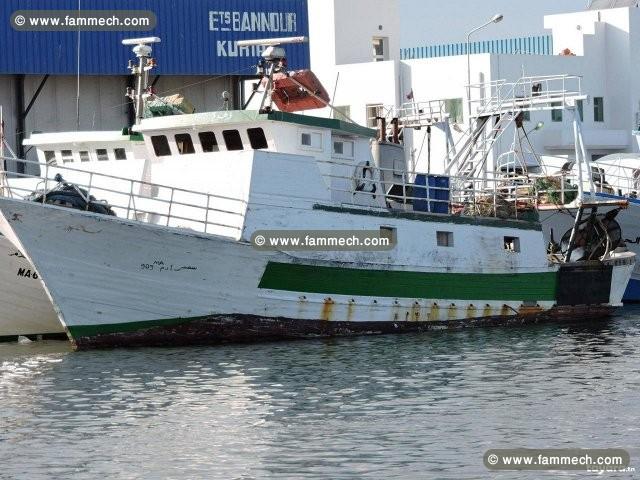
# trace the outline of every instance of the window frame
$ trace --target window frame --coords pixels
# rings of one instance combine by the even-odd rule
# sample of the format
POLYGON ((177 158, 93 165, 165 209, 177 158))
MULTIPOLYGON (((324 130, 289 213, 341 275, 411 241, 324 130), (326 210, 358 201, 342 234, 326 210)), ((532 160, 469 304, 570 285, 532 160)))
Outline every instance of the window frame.
POLYGON ((65 150, 60 150, 60 157, 63 164, 72 163, 75 161, 74 155, 74 151, 69 149, 63 149, 65 150), (66 156, 65 152, 67 152, 66 156))
POLYGON ((251 128, 247 128, 246 132, 248 140, 250 145, 253 150, 265 150, 269 149, 269 143, 265 132, 262 127, 253 127, 251 128), (258 138, 254 138, 254 131, 258 138), (255 146, 257 145, 265 145, 263 146, 255 146), (264 141, 264 143, 261 142, 264 141))
POLYGON ((194 143, 190 133, 187 132, 175 133, 173 139, 175 143, 177 151, 180 156, 188 155, 192 155, 196 153, 194 143), (181 150, 180 146, 181 142, 183 146, 181 150))
POLYGON ((202 131, 198 132, 198 139, 200 143, 200 148, 203 153, 216 153, 220 151, 220 146, 218 142, 218 139, 215 132, 210 130, 202 131), (203 135, 209 135, 209 133, 212 137, 213 141, 211 144, 211 149, 205 149, 205 145, 209 144, 203 141, 203 135))
POLYGON ((321 131, 305 129, 299 129, 298 132, 299 147, 304 150, 323 152, 324 150, 324 136, 321 131), (306 134, 311 136, 311 145, 304 145, 302 142, 302 136, 306 134), (319 146, 313 146, 313 140, 314 136, 319 139, 319 146))
POLYGON ((355 140, 350 140, 346 138, 339 137, 332 139, 332 156, 334 157, 351 159, 355 158, 355 140), (351 153, 352 154, 348 155, 344 153, 344 144, 351 144, 352 148, 351 149, 351 153), (342 153, 337 153, 335 147, 336 143, 343 143, 343 149, 342 153))
POLYGON ((95 152, 97 161, 109 161, 110 159, 108 149, 104 148, 97 148, 99 149, 95 149, 95 152), (104 154, 99 153, 104 151, 104 154), (107 158, 102 158, 103 156, 107 158))
POLYGON ((455 244, 454 236, 454 232, 448 231, 436 231, 436 246, 443 248, 454 248, 455 244), (445 239, 445 241, 441 240, 445 239))
POLYGON ((389 60, 389 37, 383 36, 373 36, 371 40, 372 54, 372 62, 381 62, 389 60), (376 46, 376 41, 379 41, 382 49, 382 53, 377 53, 376 46))
POLYGON ((57 165, 57 155, 55 150, 46 150, 48 151, 43 151, 44 160, 46 164, 51 165, 57 165))
POLYGON ((128 160, 127 152, 125 148, 123 147, 116 147, 113 149, 114 159, 117 161, 124 161, 128 160), (119 153, 123 153, 124 154, 124 158, 119 158, 119 153))
POLYGON ((594 122, 601 123, 605 123, 605 114, 604 97, 593 97, 594 110, 594 122))
MULTIPOLYGON (((564 121, 563 112, 562 110, 554 109, 552 110, 551 111, 551 118, 552 122, 561 123, 564 121)), ((551 105, 555 107, 559 107, 562 106, 561 102, 553 102, 551 105)))
POLYGON ((150 141, 152 145, 153 150, 156 157, 162 157, 171 156, 172 154, 171 145, 170 147, 169 141, 166 135, 154 135, 150 136, 150 141), (159 153, 159 149, 155 142, 156 139, 163 139, 164 144, 161 146, 166 147, 167 153, 159 153))
POLYGON ((365 108, 366 114, 366 119, 367 127, 372 128, 377 128, 377 118, 382 117, 384 112, 381 110, 384 108, 384 104, 380 103, 373 103, 371 104, 366 104, 365 108), (372 111, 375 115, 371 115, 372 111))
POLYGON ((226 151, 241 151, 245 150, 244 143, 241 133, 239 129, 228 129, 222 131, 222 134, 225 146, 226 151), (232 140, 239 140, 240 148, 229 148, 231 141, 228 137, 228 135, 234 135, 237 134, 237 139, 232 140))
POLYGON ((521 253, 521 242, 520 237, 510 236, 503 236, 503 251, 510 253, 521 253), (508 248, 509 243, 513 245, 513 248, 508 248))

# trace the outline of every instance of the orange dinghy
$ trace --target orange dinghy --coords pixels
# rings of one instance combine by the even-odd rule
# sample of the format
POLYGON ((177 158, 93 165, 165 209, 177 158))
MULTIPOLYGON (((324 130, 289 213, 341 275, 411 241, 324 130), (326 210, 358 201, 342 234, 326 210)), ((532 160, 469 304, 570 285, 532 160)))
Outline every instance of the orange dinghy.
POLYGON ((287 74, 283 73, 276 73, 273 77, 273 85, 272 98, 279 110, 285 112, 292 112, 322 108, 326 107, 329 102, 329 95, 321 83, 313 72, 309 70, 299 70, 287 74))

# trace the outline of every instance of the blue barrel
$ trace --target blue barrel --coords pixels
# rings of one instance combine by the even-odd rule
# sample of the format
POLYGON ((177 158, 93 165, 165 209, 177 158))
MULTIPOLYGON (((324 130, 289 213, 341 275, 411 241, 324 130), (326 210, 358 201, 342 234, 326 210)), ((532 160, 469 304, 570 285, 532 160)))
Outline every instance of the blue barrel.
POLYGON ((429 212, 433 213, 448 214, 449 212, 450 190, 450 178, 446 176, 430 175, 428 177, 430 206, 429 212))
POLYGON ((449 214, 450 186, 450 179, 446 176, 417 174, 413 190, 413 197, 415 197, 413 204, 414 211, 434 213, 449 214))

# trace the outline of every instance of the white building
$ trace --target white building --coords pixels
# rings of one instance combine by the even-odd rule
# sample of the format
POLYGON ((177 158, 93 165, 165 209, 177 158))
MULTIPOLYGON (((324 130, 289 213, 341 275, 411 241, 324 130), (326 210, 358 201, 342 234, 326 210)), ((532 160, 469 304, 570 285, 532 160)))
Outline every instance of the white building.
MULTIPOLYGON (((539 36, 540 24, 532 27, 535 36, 527 37, 526 32, 512 42, 507 40, 473 42, 471 51, 488 51, 471 56, 471 84, 503 79, 514 81, 523 76, 559 75, 568 74, 582 77, 582 90, 589 97, 581 106, 585 146, 593 159, 612 153, 639 151, 633 133, 639 127, 640 91, 636 87, 640 66, 640 10, 634 6, 591 10, 546 16, 543 23, 549 38, 539 36), (497 53, 511 51, 537 52, 539 54, 497 53)), ((466 95, 467 67, 466 44, 452 44, 441 50, 399 48, 401 16, 412 12, 401 11, 397 1, 333 0, 309 0, 312 69, 322 80, 339 111, 361 124, 370 123, 378 105, 400 105, 413 93, 414 102, 446 99, 451 121, 459 123, 461 131, 467 120, 466 95), (439 55, 431 58, 407 58, 420 56, 439 55)), ((530 131, 541 121, 545 127, 530 134, 535 151, 542 155, 573 157, 574 139, 570 116, 566 112, 533 112, 525 126, 530 131)), ((440 171, 437 161, 445 157, 445 137, 435 132, 432 141, 432 171, 440 171)), ((422 149, 425 130, 413 133, 414 157, 422 149)), ((512 139, 504 137, 497 150, 507 150, 512 139)), ((340 116, 340 113, 326 111, 326 115, 340 116)))

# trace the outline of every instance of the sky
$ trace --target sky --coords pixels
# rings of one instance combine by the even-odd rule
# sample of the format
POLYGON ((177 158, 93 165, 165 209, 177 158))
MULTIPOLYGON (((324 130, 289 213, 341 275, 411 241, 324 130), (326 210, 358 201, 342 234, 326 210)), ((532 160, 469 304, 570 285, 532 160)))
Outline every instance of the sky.
POLYGON ((545 34, 543 17, 549 14, 574 12, 586 9, 589 0, 413 0, 399 0, 401 11, 402 30, 401 47, 407 47, 464 42, 469 31, 487 21, 497 13, 504 14, 504 19, 501 23, 492 25, 474 35, 475 40, 485 40, 545 34))

